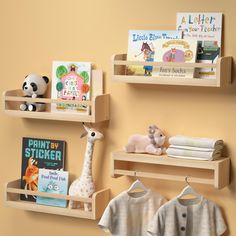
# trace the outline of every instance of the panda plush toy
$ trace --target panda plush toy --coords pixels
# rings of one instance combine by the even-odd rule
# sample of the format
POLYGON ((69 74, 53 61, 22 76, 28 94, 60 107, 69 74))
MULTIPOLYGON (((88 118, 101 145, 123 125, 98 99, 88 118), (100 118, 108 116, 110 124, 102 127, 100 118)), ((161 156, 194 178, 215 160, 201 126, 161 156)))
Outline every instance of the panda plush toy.
MULTIPOLYGON (((25 97, 38 98, 42 98, 45 93, 46 92, 49 80, 48 77, 34 74, 30 74, 26 76, 24 81, 23 82, 22 89, 25 96, 25 97)), ((44 111, 45 109, 45 103, 41 103, 37 102, 38 103, 32 103, 26 102, 20 105, 20 110, 25 111, 44 111)))

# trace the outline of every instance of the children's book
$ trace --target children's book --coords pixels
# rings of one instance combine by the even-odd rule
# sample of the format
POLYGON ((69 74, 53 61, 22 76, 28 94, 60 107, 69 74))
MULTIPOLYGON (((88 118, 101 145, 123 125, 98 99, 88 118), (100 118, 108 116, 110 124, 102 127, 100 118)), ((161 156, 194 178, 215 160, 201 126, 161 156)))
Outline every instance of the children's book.
MULTIPOLYGON (((144 30, 130 30, 129 32, 128 45, 127 60, 130 61, 136 61, 151 62, 155 61, 156 49, 156 42, 160 40, 161 39, 180 39, 182 36, 182 32, 174 30, 172 31, 144 30)), ((152 75, 152 71, 153 67, 151 66, 129 65, 126 72, 129 75, 152 75)))
MULTIPOLYGON (((58 194, 67 195, 68 187, 68 172, 66 171, 60 171, 44 169, 39 169, 38 184, 38 191, 42 192, 58 194)), ((61 207, 66 207, 67 205, 67 200, 63 199, 60 199, 45 197, 38 196, 36 202, 36 203, 46 205, 61 207)))
MULTIPOLYGON (((39 168, 43 168, 47 169, 56 170, 64 169, 65 153, 65 141, 58 140, 44 139, 33 138, 27 137, 23 137, 22 144, 22 156, 21 179, 21 188, 27 190, 37 191, 38 187, 38 182, 39 168)), ((36 200, 36 196, 26 195, 21 194, 21 200, 32 201, 36 200)))
POLYGON ((155 67, 153 70, 153 76, 161 77, 178 78, 193 78, 194 74, 194 68, 184 67, 171 67, 171 66, 171 62, 183 63, 194 63, 196 60, 197 41, 192 39, 190 40, 177 39, 173 40, 163 40, 161 39, 156 42, 156 46, 157 52, 155 56, 155 61, 160 62, 170 62, 168 65, 170 65, 170 66, 165 66, 155 67))
MULTIPOLYGON (((51 97, 54 99, 82 101, 90 100, 91 82, 91 63, 87 62, 55 61, 53 62, 52 81, 52 86, 51 97)), ((51 106, 51 112, 71 112, 83 114, 89 115, 89 107, 85 105, 68 104, 56 103, 58 104, 53 103, 51 106)))
MULTIPOLYGON (((222 21, 223 13, 198 12, 181 12, 177 14, 176 29, 183 32, 183 39, 194 39, 198 40, 198 45, 197 62, 206 63, 216 63, 218 58, 221 54, 222 28, 222 21)), ((215 78, 215 69, 211 68, 199 68, 197 72, 199 78, 215 78)))

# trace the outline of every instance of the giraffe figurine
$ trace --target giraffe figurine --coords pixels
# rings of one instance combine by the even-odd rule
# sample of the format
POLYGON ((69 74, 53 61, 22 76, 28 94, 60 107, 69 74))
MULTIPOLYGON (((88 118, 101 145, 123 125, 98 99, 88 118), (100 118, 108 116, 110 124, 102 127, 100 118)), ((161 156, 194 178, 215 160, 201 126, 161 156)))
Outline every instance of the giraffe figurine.
MULTIPOLYGON (((73 181, 69 188, 69 195, 72 196, 84 197, 86 198, 91 197, 94 192, 95 192, 95 188, 92 176, 92 162, 94 145, 95 141, 96 141, 103 138, 103 134, 102 134, 93 128, 88 128, 87 126, 83 125, 85 129, 86 132, 81 135, 81 138, 87 135, 87 143, 84 158, 83 168, 80 177, 73 181)), ((79 206, 78 202, 71 200, 69 202, 69 208, 71 209, 75 208, 79 208, 79 206)), ((84 203, 84 210, 86 211, 90 211, 91 209, 91 204, 89 203, 84 203)))

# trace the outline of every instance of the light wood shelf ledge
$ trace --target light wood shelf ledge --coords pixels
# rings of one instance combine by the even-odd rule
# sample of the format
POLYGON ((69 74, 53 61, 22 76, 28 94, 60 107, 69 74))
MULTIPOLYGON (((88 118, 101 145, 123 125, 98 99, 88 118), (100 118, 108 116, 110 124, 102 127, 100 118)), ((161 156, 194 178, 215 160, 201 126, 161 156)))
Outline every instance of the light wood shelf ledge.
POLYGON ((157 156, 155 155, 145 154, 127 153, 123 151, 112 152, 111 161, 111 173, 112 177, 117 177, 125 175, 130 176, 142 177, 158 179, 180 181, 184 181, 186 176, 191 176, 190 182, 212 185, 216 188, 221 189, 229 184, 230 158, 223 158, 215 161, 187 160, 168 157, 165 155, 157 156))
POLYGON ((216 64, 208 63, 185 63, 163 62, 151 62, 131 61, 127 61, 127 54, 114 54, 111 59, 112 63, 112 79, 113 81, 139 84, 137 83, 146 84, 174 85, 191 86, 219 87, 225 87, 231 84, 231 77, 232 57, 230 56, 223 57, 219 57, 216 64), (129 65, 135 65, 161 67, 159 66, 173 67, 178 68, 176 67, 205 68, 216 68, 216 77, 211 79, 187 78, 174 78, 164 77, 148 76, 126 75, 126 67, 129 65))
POLYGON ((71 197, 73 196, 65 195, 55 194, 28 190, 20 189, 20 180, 15 180, 5 184, 4 194, 5 194, 4 202, 5 206, 19 209, 24 210, 39 212, 67 216, 95 220, 99 219, 102 215, 108 203, 109 203, 110 193, 109 189, 104 189, 94 193, 91 198, 71 197), (20 194, 24 194, 38 196, 49 197, 61 199, 72 200, 77 201, 83 203, 92 203, 92 211, 85 211, 82 209, 72 209, 52 206, 42 205, 32 202, 24 201, 20 200, 20 194))
MULTIPOLYGON (((95 123, 109 120, 109 102, 110 98, 109 94, 103 94, 103 73, 101 69, 92 70, 91 76, 92 78, 92 90, 91 100, 87 101, 77 101, 71 100, 53 99, 49 98, 51 93, 49 91, 46 98, 33 98, 25 97, 21 89, 5 91, 3 94, 3 108, 6 114, 15 117, 35 119, 54 120, 67 121, 82 122, 95 123), (83 105, 88 106, 90 111, 88 115, 74 112, 67 112, 61 111, 55 112, 51 112, 51 104, 55 104, 53 103, 83 105), (21 102, 28 102, 32 103, 37 102, 46 103, 46 110, 39 112, 22 111, 19 109, 21 102)), ((47 90, 50 91, 50 88, 47 90)))
POLYGON ((93 97, 91 101, 78 101, 64 100, 45 98, 32 98, 24 97, 21 89, 13 90, 7 91, 3 93, 4 109, 5 113, 8 115, 23 118, 39 119, 54 120, 68 121, 85 122, 95 123, 104 121, 109 120, 109 94, 98 95, 93 97), (90 115, 65 112, 51 112, 50 107, 51 103, 75 104, 86 105, 90 107, 90 115), (19 110, 20 103, 25 101, 30 102, 41 102, 46 103, 46 110, 41 112, 37 112, 23 111, 19 110))

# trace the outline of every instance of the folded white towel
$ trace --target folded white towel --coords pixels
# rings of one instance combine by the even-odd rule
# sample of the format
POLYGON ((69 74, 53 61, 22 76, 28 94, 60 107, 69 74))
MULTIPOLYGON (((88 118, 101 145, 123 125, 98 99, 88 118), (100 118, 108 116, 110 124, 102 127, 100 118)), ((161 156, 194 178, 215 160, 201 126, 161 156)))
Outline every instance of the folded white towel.
POLYGON ((189 146, 182 146, 174 145, 170 145, 169 148, 174 148, 186 150, 197 151, 209 152, 213 152, 213 151, 217 150, 221 151, 223 148, 223 146, 220 146, 220 145, 215 148, 216 149, 212 148, 204 148, 189 146))
POLYGON ((171 145, 184 146, 189 146, 201 148, 208 148, 217 149, 221 147, 223 147, 223 140, 219 139, 201 138, 190 137, 186 136, 179 135, 175 136, 174 136, 170 138, 169 137, 169 142, 171 145))
POLYGON ((213 158, 215 159, 209 158, 211 159, 204 158, 194 157, 188 156, 190 157, 186 156, 182 156, 172 155, 168 155, 168 157, 182 159, 198 160, 207 161, 211 161, 216 160, 220 158, 220 156, 218 157, 213 158))
POLYGON ((221 157, 221 151, 219 150, 207 151, 209 152, 203 151, 196 151, 188 150, 184 149, 174 148, 169 147, 166 151, 167 155, 170 156, 175 156, 182 157, 188 159, 191 157, 195 159, 204 160, 212 160, 217 159, 221 157))

